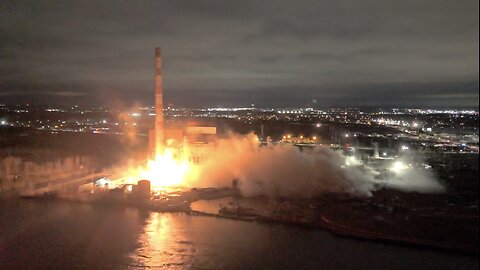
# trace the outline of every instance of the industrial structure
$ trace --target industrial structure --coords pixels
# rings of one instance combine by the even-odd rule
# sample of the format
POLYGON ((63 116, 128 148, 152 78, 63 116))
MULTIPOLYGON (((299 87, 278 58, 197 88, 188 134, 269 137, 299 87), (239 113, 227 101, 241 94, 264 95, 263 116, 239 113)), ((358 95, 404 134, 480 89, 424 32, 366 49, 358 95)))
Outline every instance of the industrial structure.
MULTIPOLYGON (((0 191, 4 189, 14 189, 22 190, 21 194, 25 196, 34 196, 51 193, 74 191, 101 192, 112 190, 118 191, 119 186, 123 186, 124 192, 133 194, 136 199, 149 198, 151 192, 150 181, 156 179, 134 179, 138 184, 119 184, 125 180, 126 176, 113 180, 108 179, 117 174, 113 170, 93 171, 86 170, 91 167, 85 158, 69 159, 57 163, 62 165, 52 165, 48 163, 44 166, 36 166, 26 163, 22 167, 26 172, 20 171, 20 161, 5 159, 0 166, 0 178, 4 178, 10 181, 1 181, 0 191), (28 181, 22 181, 21 177, 32 175, 34 169, 36 182, 28 181), (49 175, 60 175, 66 177, 41 177, 37 175, 47 171, 49 175), (69 170, 54 170, 58 167, 66 168, 69 170)), ((172 158, 185 158, 191 163, 200 163, 215 151, 217 135, 217 130, 215 126, 204 126, 200 123, 188 121, 187 122, 177 121, 166 124, 163 107, 163 85, 161 49, 155 47, 155 117, 154 128, 149 131, 149 143, 148 160, 154 160, 163 155, 166 148, 174 149, 172 158)))
POLYGON ((150 158, 154 158, 162 154, 166 146, 177 149, 183 155, 188 157, 190 162, 199 163, 214 149, 216 137, 216 127, 210 126, 202 126, 197 123, 190 122, 188 123, 176 123, 168 127, 165 126, 163 107, 163 82, 162 67, 161 50, 158 46, 155 50, 155 128, 149 131, 149 148, 150 158))
POLYGON ((164 128, 163 105, 163 87, 162 74, 161 53, 161 49, 157 47, 155 50, 155 113, 156 111, 155 120, 155 130, 154 135, 155 141, 154 139, 155 145, 155 155, 159 155, 163 152, 164 142, 164 128))

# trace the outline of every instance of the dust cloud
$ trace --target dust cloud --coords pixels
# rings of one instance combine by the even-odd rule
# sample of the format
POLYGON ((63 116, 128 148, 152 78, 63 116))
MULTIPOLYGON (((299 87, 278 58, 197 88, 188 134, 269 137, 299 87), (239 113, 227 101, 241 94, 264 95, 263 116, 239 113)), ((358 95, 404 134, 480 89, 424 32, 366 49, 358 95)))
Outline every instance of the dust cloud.
POLYGON ((230 186, 233 179, 237 179, 239 188, 243 196, 264 196, 274 198, 282 197, 307 199, 330 193, 341 193, 353 196, 364 197, 372 196, 372 192, 383 187, 398 189, 403 191, 432 192, 443 192, 443 186, 436 181, 431 173, 415 169, 411 169, 400 176, 392 175, 385 179, 378 179, 379 173, 367 166, 355 164, 355 166, 348 165, 348 158, 340 153, 324 146, 306 150, 302 150, 292 145, 281 144, 260 146, 254 134, 244 135, 231 134, 226 138, 218 140, 214 153, 199 165, 195 165, 195 174, 190 176, 187 180, 191 186, 202 187, 212 186, 210 187, 230 186))

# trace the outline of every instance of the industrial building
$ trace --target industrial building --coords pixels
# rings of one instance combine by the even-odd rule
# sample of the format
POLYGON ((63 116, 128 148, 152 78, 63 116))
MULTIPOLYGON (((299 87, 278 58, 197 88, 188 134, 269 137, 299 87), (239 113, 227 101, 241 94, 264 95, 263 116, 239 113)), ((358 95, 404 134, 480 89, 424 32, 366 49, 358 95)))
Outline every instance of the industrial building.
POLYGON ((150 157, 154 158, 162 153, 167 146, 178 150, 184 156, 188 157, 189 161, 195 163, 199 163, 214 150, 217 131, 216 127, 212 126, 200 126, 196 123, 192 122, 188 122, 184 124, 177 123, 170 127, 166 128, 165 125, 163 109, 163 84, 161 50, 160 48, 155 48, 155 124, 154 129, 149 131, 149 149, 150 157))

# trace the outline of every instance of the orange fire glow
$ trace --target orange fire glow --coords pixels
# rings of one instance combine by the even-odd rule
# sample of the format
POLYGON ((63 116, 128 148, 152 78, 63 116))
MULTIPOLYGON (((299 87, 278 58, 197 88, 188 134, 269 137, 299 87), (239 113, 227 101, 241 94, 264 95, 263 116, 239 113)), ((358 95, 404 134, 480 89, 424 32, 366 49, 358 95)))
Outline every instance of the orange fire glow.
POLYGON ((157 155, 155 159, 148 160, 147 165, 138 167, 135 169, 130 169, 128 173, 127 183, 135 184, 140 180, 145 179, 150 181, 152 190, 162 190, 173 187, 189 187, 188 180, 194 174, 195 170, 193 164, 176 149, 167 147, 161 154, 157 155))
POLYGON ((152 188, 161 188, 173 186, 181 186, 186 184, 185 182, 187 174, 189 173, 190 165, 187 159, 179 158, 175 158, 172 149, 166 148, 163 154, 157 156, 155 160, 149 160, 147 165, 145 169, 140 172, 140 178, 150 180, 152 188))

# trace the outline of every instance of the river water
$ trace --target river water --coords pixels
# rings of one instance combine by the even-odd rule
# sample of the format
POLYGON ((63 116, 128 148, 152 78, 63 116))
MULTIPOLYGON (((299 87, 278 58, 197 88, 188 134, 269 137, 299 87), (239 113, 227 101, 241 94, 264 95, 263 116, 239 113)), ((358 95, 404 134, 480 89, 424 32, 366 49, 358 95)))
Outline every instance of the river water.
POLYGON ((70 203, 11 200, 0 202, 0 269, 478 269, 479 265, 477 256, 358 240, 334 236, 326 232, 279 225, 265 224, 186 215, 177 213, 155 213, 134 209, 70 203))

